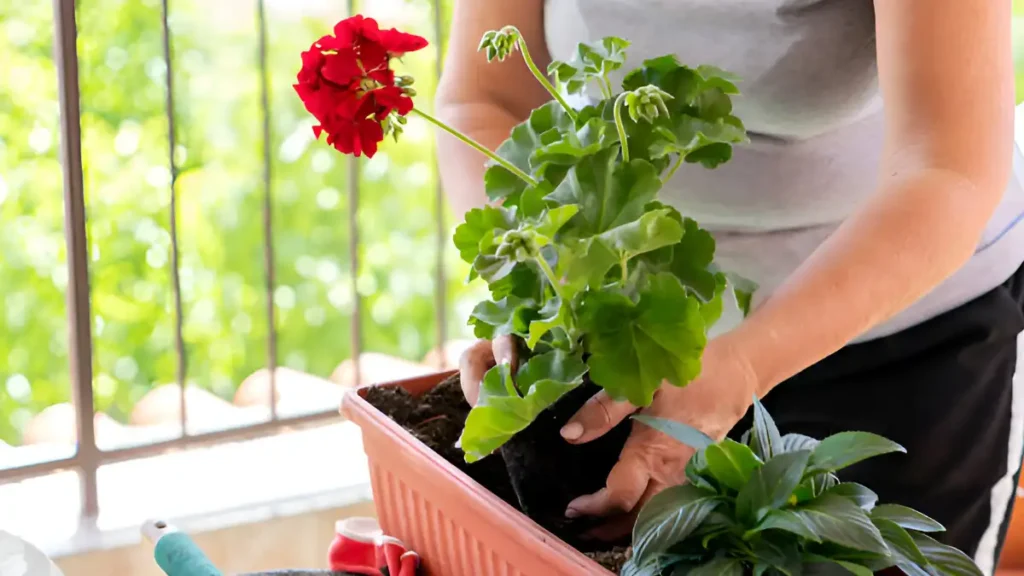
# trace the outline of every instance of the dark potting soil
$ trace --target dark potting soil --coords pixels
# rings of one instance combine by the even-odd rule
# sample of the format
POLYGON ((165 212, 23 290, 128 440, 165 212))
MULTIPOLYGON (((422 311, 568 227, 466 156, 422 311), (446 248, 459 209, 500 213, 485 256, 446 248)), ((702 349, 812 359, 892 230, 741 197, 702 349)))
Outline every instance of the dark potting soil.
POLYGON ((598 521, 589 518, 566 519, 564 513, 569 502, 576 497, 599 490, 617 459, 629 432, 628 420, 600 439, 578 446, 565 442, 558 433, 561 427, 598 388, 588 382, 564 397, 493 455, 472 464, 465 463, 463 452, 455 446, 470 409, 462 393, 458 375, 453 375, 424 395, 415 397, 398 387, 374 387, 367 390, 366 400, 452 464, 506 502, 521 510, 544 527, 613 572, 618 573, 627 557, 624 542, 606 543, 583 537, 598 521))

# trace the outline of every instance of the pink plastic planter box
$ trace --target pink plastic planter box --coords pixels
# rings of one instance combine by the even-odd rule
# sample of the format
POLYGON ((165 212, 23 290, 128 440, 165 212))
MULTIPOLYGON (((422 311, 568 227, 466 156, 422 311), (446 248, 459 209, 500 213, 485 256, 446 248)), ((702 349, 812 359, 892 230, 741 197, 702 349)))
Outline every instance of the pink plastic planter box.
MULTIPOLYGON (((369 461, 373 494, 379 520, 385 532, 398 538, 422 556, 426 576, 609 576, 613 574, 568 545, 504 502, 439 456, 389 418, 365 401, 365 388, 347 392, 342 403, 342 413, 362 429, 364 449, 369 461)), ((445 372, 381 385, 403 387, 415 396, 427 392, 453 373, 445 372)))

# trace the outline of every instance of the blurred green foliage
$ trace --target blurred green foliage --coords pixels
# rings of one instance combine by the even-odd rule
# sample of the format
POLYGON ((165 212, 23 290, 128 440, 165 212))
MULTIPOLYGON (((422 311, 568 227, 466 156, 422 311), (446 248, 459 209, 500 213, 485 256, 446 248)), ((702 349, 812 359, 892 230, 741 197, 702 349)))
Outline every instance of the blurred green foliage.
MULTIPOLYGON (((78 13, 83 152, 90 247, 94 346, 94 388, 97 408, 125 421, 135 402, 153 386, 175 381, 174 322, 170 269, 168 128, 159 0, 78 0, 78 13)), ((179 229, 184 326, 189 381, 229 398, 242 379, 268 362, 263 228, 264 168, 255 0, 172 0, 171 9, 179 229)), ((65 257, 56 72, 52 58, 52 3, 44 1, 0 0, 0 440, 17 444, 24 424, 44 407, 69 400, 65 257)), ((271 129, 271 181, 276 287, 271 298, 275 308, 280 364, 326 376, 350 354, 351 290, 348 219, 348 160, 311 138, 310 120, 290 88, 303 50, 341 16, 343 3, 318 0, 267 0, 271 129)), ((402 143, 388 145, 371 162, 359 161, 359 266, 356 282, 362 301, 364 348, 417 360, 435 345, 436 175, 430 130, 413 119, 402 143)), ((453 219, 445 213, 446 323, 450 337, 465 336, 464 321, 480 287, 464 287, 465 272, 447 238, 453 219)), ((434 40, 432 3, 427 0, 365 0, 364 13, 434 40)), ((437 51, 409 55, 401 66, 416 77, 420 106, 432 102, 437 51)), ((1015 56, 1024 64, 1024 0, 1015 0, 1015 56)), ((1018 66, 1018 94, 1024 94, 1024 67, 1018 66)), ((444 22, 452 0, 444 2, 444 22)))
MULTIPOLYGON (((94 346, 94 389, 97 408, 124 422, 138 399, 155 385, 176 381, 169 222, 170 178, 160 0, 79 0, 78 15, 83 154, 89 233, 94 346)), ((181 281, 188 380, 229 399, 243 378, 266 364, 268 331, 263 228, 264 168, 256 5, 253 0, 175 0, 171 2, 172 57, 181 281)), ((52 59, 52 3, 0 0, 0 335, 0 440, 17 444, 23 426, 38 410, 69 399, 65 256, 56 72, 52 59)), ((312 136, 311 121, 291 88, 302 51, 343 15, 344 2, 267 1, 271 135, 271 186, 276 286, 273 294, 281 364, 327 377, 351 353, 352 283, 348 253, 349 161, 312 136)), ((433 141, 427 126, 412 119, 402 143, 388 143, 372 161, 359 160, 359 268, 356 281, 362 302, 364 349, 419 360, 437 344, 435 310, 437 243, 433 141)), ((364 11, 388 24, 434 39, 432 3, 427 0, 371 1, 364 11)), ((462 282, 466 273, 448 239, 452 216, 444 213, 449 336, 464 336, 465 306, 475 302, 462 282)), ((429 107, 436 82, 437 49, 431 48, 407 57, 400 67, 417 78, 420 105, 429 107)))

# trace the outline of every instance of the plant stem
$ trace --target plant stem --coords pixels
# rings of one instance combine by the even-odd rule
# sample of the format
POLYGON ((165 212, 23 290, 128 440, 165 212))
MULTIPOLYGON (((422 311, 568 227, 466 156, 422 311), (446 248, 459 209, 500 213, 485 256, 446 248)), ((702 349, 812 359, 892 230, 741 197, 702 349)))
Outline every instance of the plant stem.
POLYGON ((677 160, 666 175, 662 180, 663 184, 668 182, 671 178, 681 166, 683 163, 685 158, 683 154, 680 153, 677 160))
POLYGON ((613 95, 613 89, 610 81, 606 76, 602 76, 603 83, 601 86, 602 90, 606 99, 610 99, 613 95))
POLYGON ((620 261, 622 280, 623 284, 626 284, 628 277, 628 259, 624 256, 620 261))
POLYGON ((534 178, 481 144, 449 126, 437 118, 418 108, 413 108, 413 112, 483 154, 512 173, 531 186, 535 186, 539 184, 534 178))
POLYGON ((620 144, 622 149, 623 163, 627 163, 630 161, 628 147, 627 138, 621 112, 621 107, 628 93, 623 93, 618 96, 613 105, 613 114, 620 141, 620 144))
POLYGON ((577 117, 576 112, 567 102, 557 89, 553 86, 544 73, 539 70, 531 56, 526 43, 517 29, 518 45, 524 60, 530 70, 537 79, 542 85, 559 103, 563 107, 570 119, 575 122, 577 117))
POLYGON ((549 283, 557 296, 561 299, 564 304, 567 301, 564 295, 553 271, 542 255, 538 253, 534 258, 545 275, 549 283))
POLYGON ((510 396, 515 397, 522 397, 517 387, 514 382, 512 370, 511 365, 507 365, 508 371, 507 377, 503 379, 506 390, 510 396))

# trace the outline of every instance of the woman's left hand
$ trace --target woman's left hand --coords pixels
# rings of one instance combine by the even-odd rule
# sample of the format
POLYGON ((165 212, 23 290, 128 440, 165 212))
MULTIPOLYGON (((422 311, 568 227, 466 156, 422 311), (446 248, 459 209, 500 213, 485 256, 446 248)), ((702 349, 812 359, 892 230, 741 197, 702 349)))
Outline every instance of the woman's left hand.
MULTIPOLYGON (((739 347, 731 344, 727 335, 709 342, 704 352, 702 375, 682 389, 666 382, 656 394, 652 405, 642 411, 645 415, 682 422, 700 430, 717 440, 722 439, 745 414, 757 389, 757 381, 739 347)), ((686 465, 695 450, 645 425, 635 422, 631 434, 607 480, 606 487, 593 494, 582 496, 570 503, 565 515, 570 518, 584 515, 603 516, 634 513, 657 492, 684 481, 686 465)), ((613 401, 602 391, 590 399, 562 429, 562 436, 571 443, 578 444, 594 440, 610 430, 637 410, 630 403, 613 401)))

